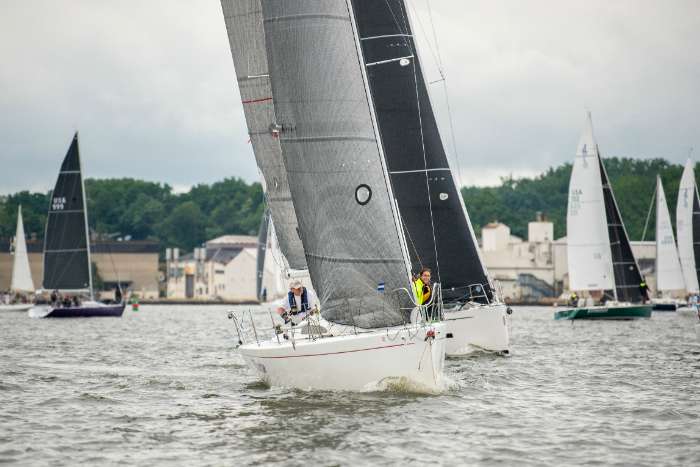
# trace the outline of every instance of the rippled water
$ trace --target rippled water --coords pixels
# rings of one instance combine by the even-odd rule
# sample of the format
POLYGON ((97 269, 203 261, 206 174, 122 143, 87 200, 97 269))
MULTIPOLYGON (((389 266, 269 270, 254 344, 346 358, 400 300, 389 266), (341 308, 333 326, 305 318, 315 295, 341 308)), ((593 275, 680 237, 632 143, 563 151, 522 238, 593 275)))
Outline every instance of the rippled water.
MULTIPOLYGON (((300 465, 394 464, 551 465, 571 464, 608 465, 700 465, 700 349, 693 331, 694 320, 669 313, 654 314, 651 320, 632 322, 554 322, 550 308, 516 308, 512 324, 513 355, 509 357, 485 356, 447 360, 447 373, 453 382, 451 389, 437 396, 390 392, 354 393, 308 392, 266 387, 255 380, 233 348, 233 329, 223 307, 143 306, 140 312, 127 311, 121 319, 32 320, 23 313, 0 313, 0 461, 22 464, 61 465, 117 463, 155 465, 300 465)), ((261 310, 260 324, 269 322, 269 316, 261 310)))

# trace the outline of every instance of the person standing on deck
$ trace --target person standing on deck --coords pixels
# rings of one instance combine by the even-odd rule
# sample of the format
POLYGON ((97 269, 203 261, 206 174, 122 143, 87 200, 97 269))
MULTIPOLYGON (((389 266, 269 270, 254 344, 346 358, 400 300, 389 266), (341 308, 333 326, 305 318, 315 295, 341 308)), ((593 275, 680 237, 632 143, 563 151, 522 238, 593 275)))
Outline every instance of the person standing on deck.
POLYGON ((644 279, 642 277, 642 280, 639 285, 639 290, 642 297, 642 302, 643 304, 647 302, 648 298, 648 288, 644 279))

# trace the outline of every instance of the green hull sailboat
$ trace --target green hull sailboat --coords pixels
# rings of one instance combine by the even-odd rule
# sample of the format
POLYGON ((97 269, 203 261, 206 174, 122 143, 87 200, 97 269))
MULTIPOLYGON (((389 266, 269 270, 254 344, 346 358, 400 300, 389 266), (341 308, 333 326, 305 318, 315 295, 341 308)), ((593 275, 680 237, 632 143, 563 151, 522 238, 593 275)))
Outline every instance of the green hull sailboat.
POLYGON ((604 166, 593 133, 591 116, 589 111, 585 128, 578 146, 570 181, 567 215, 567 251, 570 290, 601 294, 609 300, 605 306, 583 306, 555 312, 554 319, 617 319, 624 320, 651 317, 652 304, 646 305, 648 298, 646 290, 641 285, 644 281, 635 258, 604 166))
POLYGON ((628 320, 640 318, 647 318, 651 317, 652 309, 653 305, 637 305, 621 304, 623 305, 582 307, 557 311, 554 315, 554 320, 573 319, 617 320, 628 320))

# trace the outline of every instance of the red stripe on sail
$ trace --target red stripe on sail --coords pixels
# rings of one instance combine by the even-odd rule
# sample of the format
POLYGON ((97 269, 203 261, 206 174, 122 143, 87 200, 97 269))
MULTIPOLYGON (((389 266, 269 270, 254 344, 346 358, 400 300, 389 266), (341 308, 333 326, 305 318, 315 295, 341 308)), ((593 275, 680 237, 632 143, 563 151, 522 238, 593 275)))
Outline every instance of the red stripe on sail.
POLYGON ((268 101, 272 100, 272 97, 268 97, 264 98, 255 99, 243 100, 242 103, 244 104, 256 103, 268 101))

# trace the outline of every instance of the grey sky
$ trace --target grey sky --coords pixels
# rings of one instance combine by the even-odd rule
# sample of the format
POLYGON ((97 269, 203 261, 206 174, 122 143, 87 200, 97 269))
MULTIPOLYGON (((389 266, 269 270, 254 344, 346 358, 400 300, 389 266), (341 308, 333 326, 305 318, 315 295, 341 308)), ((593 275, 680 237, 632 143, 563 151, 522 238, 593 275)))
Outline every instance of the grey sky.
MULTIPOLYGON (((0 193, 50 189, 75 128, 79 130, 84 166, 89 177, 133 177, 166 182, 179 188, 236 175, 250 181, 258 179, 242 113, 219 0, 61 0, 0 0, 0 193)), ((689 146, 700 146, 698 129, 700 121, 700 1, 619 0, 583 1, 497 1, 431 0, 431 8, 447 83, 463 184, 496 184, 500 175, 530 175, 572 159, 587 108, 592 110, 597 137, 604 155, 665 158, 683 163, 689 146)), ((423 46, 421 50, 429 81, 437 78, 432 34, 426 0, 409 0, 420 20, 414 26, 423 46)), ((445 124, 445 96, 441 82, 431 88, 440 119, 445 124)), ((452 146, 446 123, 442 135, 449 150, 452 146)))

